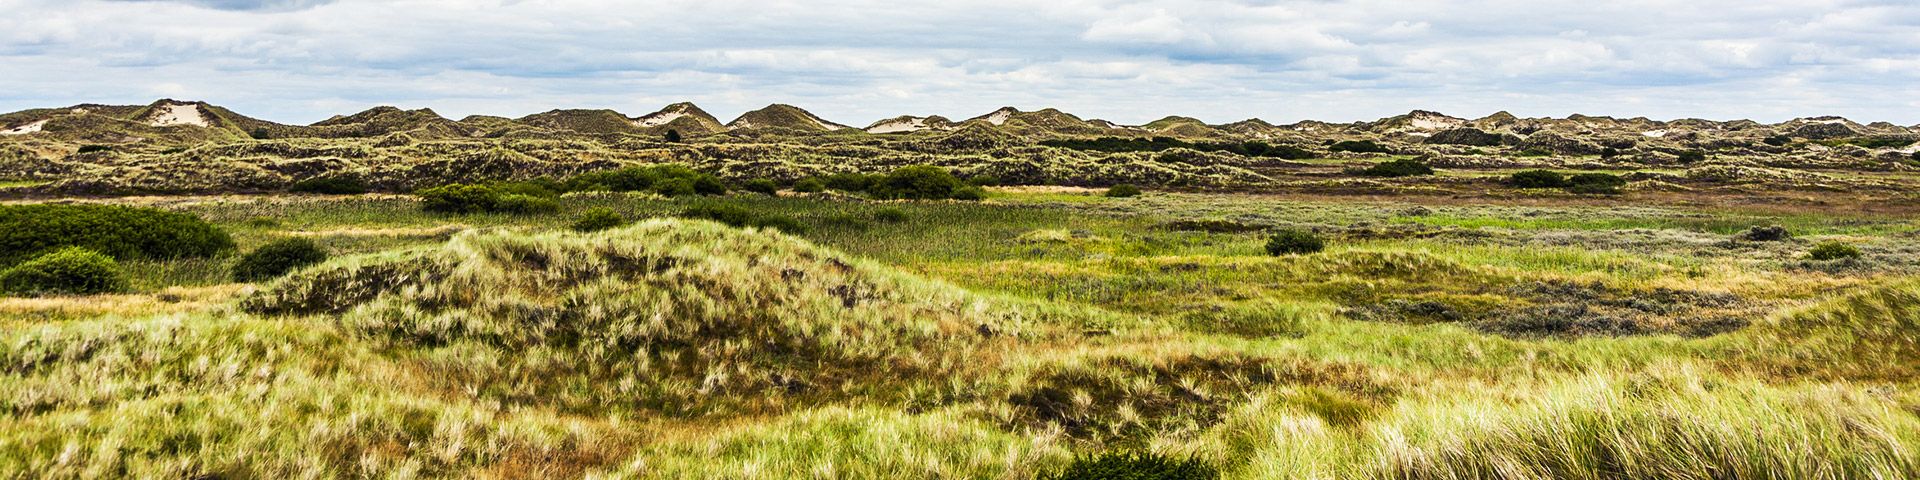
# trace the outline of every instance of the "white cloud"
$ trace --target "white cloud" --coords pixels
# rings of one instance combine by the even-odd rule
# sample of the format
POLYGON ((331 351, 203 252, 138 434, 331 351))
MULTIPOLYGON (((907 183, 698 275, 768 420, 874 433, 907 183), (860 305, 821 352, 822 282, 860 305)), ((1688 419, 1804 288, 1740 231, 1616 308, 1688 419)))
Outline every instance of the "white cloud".
POLYGON ((157 96, 193 96, 272 120, 305 123, 379 104, 432 108, 446 115, 522 115, 554 108, 613 108, 636 116, 673 101, 692 100, 723 116, 775 102, 798 104, 841 123, 858 124, 906 113, 970 117, 1003 105, 1059 108, 1085 116, 1139 123, 1173 113, 1223 122, 1259 116, 1271 121, 1371 119, 1419 108, 1470 116, 1506 109, 1521 115, 1607 114, 1624 116, 1783 119, 1828 113, 1911 124, 1920 121, 1911 101, 1887 102, 1887 98, 1920 98, 1920 45, 1909 40, 1920 21, 1920 5, 1869 0, 1734 0, 1597 2, 1353 0, 1122 0, 886 2, 875 0, 755 1, 449 0, 0 0, 0 111, 88 102, 145 103, 157 96))

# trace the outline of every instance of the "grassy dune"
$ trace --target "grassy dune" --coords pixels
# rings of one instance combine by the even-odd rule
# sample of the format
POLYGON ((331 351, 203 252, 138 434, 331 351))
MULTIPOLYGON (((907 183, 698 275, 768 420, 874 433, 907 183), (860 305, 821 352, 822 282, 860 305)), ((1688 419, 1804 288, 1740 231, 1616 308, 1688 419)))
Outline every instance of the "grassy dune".
POLYGON ((165 199, 160 205, 224 225, 244 250, 292 235, 315 239, 337 258, 259 286, 228 283, 229 259, 126 262, 135 291, 119 296, 0 299, 0 476, 27 478, 1032 478, 1087 452, 1143 450, 1202 459, 1230 478, 1493 479, 1920 478, 1920 283, 1915 282, 1917 221, 1895 215, 1677 206, 1465 205, 1174 194, 1115 200, 1071 193, 1002 193, 987 202, 872 202, 824 196, 680 200, 642 195, 569 195, 556 215, 424 214, 406 197, 165 199), (1178 219, 1314 229, 1332 245, 1316 255, 1266 256, 1261 233, 1182 231, 1178 219), (699 202, 723 202, 798 219, 811 227, 799 235, 667 218, 699 202), (596 234, 564 231, 588 208, 609 208, 639 222, 596 234), (1813 242, 1838 239, 1860 246, 1863 259, 1815 262, 1800 257, 1813 242), (1747 226, 1784 224, 1797 236, 1781 243, 1733 240, 1747 226))

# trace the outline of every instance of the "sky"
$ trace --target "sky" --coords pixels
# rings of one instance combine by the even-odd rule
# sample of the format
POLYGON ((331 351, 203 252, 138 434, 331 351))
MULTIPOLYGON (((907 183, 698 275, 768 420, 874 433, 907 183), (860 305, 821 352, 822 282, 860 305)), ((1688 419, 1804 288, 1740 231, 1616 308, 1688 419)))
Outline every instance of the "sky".
POLYGON ((1920 123, 1920 1, 1824 0, 1298 0, 954 0, 664 1, 544 0, 0 0, 0 112, 88 103, 145 104, 160 98, 204 101, 267 120, 302 125, 380 105, 431 109, 454 120, 472 114, 517 117, 558 108, 608 108, 635 117, 678 101, 692 101, 724 120, 771 103, 794 104, 838 123, 857 125, 906 114, 970 118, 1006 105, 1028 110, 1053 107, 1081 116, 1139 125, 1167 115, 1193 116, 1214 124, 1258 117, 1271 122, 1372 120, 1423 108, 1472 119, 1504 110, 1524 117, 1563 117, 1570 114, 1776 122, 1807 116, 1838 115, 1864 122, 1920 123))

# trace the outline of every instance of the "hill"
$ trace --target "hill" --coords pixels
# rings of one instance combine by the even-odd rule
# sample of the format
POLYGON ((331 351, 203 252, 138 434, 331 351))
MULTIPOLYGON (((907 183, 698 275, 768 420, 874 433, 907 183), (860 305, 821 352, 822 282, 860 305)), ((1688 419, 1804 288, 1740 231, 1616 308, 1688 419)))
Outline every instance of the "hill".
POLYGON ((747 112, 726 125, 729 129, 736 130, 763 129, 781 129, 798 132, 827 132, 853 128, 824 120, 800 108, 783 104, 774 104, 761 109, 747 112))

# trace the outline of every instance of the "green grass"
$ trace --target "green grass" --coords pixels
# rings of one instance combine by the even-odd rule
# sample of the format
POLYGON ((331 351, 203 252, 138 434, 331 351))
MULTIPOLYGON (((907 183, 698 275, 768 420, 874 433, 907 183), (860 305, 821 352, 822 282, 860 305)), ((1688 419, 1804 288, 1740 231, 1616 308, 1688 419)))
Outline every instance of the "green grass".
POLYGON ((1027 478, 1065 466, 1075 455, 1136 449, 1205 460, 1229 478, 1900 478, 1920 476, 1920 385, 1908 365, 1920 365, 1910 220, 1896 215, 1729 207, 1437 204, 1417 217, 1404 202, 1166 193, 1123 199, 1059 193, 1006 193, 984 202, 885 202, 749 195, 694 200, 638 195, 566 196, 552 215, 432 214, 403 197, 229 199, 174 207, 228 228, 243 251, 291 235, 309 236, 336 255, 329 263, 250 288, 227 285, 230 258, 126 262, 136 293, 109 299, 0 299, 0 467, 0 477, 580 478, 1027 478), (1261 235, 1156 230, 1163 221, 1202 218, 1320 230, 1330 246, 1316 255, 1268 256, 1261 235), (1646 324, 1625 334, 1514 334, 1515 311, 1578 307, 1646 324), (705 201, 808 222, 807 233, 792 237, 665 218, 705 201), (1865 247, 1863 263, 1830 273, 1799 265, 1808 237, 1849 238, 1865 247), (607 208, 638 224, 586 235, 565 228, 589 208, 607 208), (1753 225, 1784 225, 1801 240, 1728 245, 1730 235, 1753 225), (1730 315, 1751 323, 1720 335, 1690 336, 1687 324, 1730 315), (51 309, 126 302, 121 314, 46 313, 51 309), (887 208, 907 214, 896 224, 879 218, 887 208))

